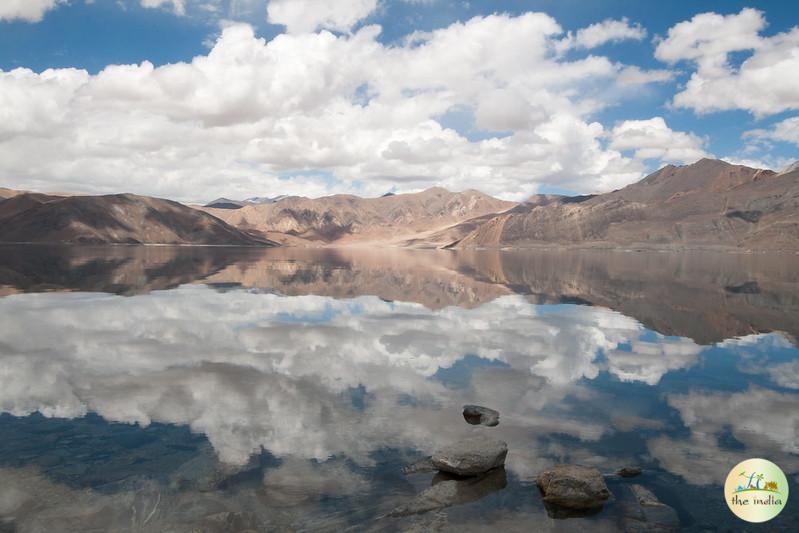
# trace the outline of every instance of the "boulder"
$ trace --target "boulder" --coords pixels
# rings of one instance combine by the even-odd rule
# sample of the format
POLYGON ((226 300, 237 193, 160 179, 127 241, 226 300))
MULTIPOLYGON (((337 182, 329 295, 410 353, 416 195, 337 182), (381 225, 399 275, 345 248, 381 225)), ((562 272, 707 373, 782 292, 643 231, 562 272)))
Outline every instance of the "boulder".
POLYGON ((464 476, 472 476, 482 474, 494 468, 504 465, 508 449, 506 443, 481 434, 477 434, 445 447, 435 452, 432 457, 432 463, 438 470, 464 476))
POLYGON ((621 477, 627 478, 639 476, 642 473, 642 469, 638 467, 623 467, 616 473, 621 477))
POLYGON ((611 495, 600 472, 595 468, 566 464, 554 466, 538 475, 536 482, 543 495, 543 499, 545 503, 573 509, 591 509, 601 507, 611 495))
POLYGON ((475 405, 464 405, 463 410, 464 419, 470 424, 475 425, 483 425, 491 427, 497 426, 499 423, 499 412, 495 410, 486 407, 475 405))

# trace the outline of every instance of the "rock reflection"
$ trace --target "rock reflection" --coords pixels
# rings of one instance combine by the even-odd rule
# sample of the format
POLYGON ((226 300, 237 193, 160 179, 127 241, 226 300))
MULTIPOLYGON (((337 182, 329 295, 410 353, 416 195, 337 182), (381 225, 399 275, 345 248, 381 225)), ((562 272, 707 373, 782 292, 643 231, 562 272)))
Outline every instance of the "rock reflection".
MULTIPOLYGON (((153 530, 344 529, 396 512, 374 528, 402 528, 418 518, 423 527, 462 527, 472 515, 513 528, 537 520, 544 529, 559 530, 529 489, 537 473, 556 462, 581 463, 612 472, 629 463, 644 466, 649 482, 680 484, 680 513, 702 513, 701 497, 706 485, 718 485, 730 466, 749 456, 771 457, 794 479, 799 470, 797 428, 797 350, 790 335, 750 333, 778 329, 795 333, 795 273, 757 256, 711 260, 633 254, 569 256, 526 254, 324 250, 217 251, 120 250, 107 255, 77 255, 58 261, 48 274, 47 259, 0 257, 0 278, 14 293, 0 299, 0 407, 0 430, 10 435, 0 448, 0 518, 18 530, 73 529, 153 530), (402 465, 485 428, 464 423, 464 404, 489 405, 501 413, 502 423, 490 430, 510 446, 506 469, 475 481, 436 477, 428 488, 425 475, 403 476, 402 465), (102 273, 83 286, 74 279, 88 279, 86 268, 102 273), (12 281, 18 271, 32 272, 28 280, 12 281), (75 293, 40 293, 46 289, 80 290, 75 293)), ((604 514, 578 521, 613 531, 622 519, 604 514)))
POLYGON ((0 245, 0 294, 54 290, 104 291, 120 294, 138 294, 192 282, 209 284, 222 290, 238 287, 261 289, 287 295, 317 295, 348 299, 370 294, 389 301, 417 302, 433 310, 455 305, 470 309, 507 294, 523 294, 535 303, 572 303, 603 306, 620 312, 665 335, 688 337, 700 344, 716 343, 731 337, 781 330, 796 338, 799 333, 799 255, 750 255, 704 252, 677 253, 578 251, 454 251, 340 248, 312 249, 280 248, 264 250, 202 247, 69 247, 0 245))
POLYGON ((464 478, 440 472, 435 475, 432 480, 432 486, 416 496, 413 500, 394 509, 388 516, 396 517, 420 514, 452 506, 474 502, 481 499, 490 494, 504 489, 507 485, 507 478, 504 467, 499 467, 479 476, 464 478))
POLYGON ((662 344, 651 369, 642 361, 618 374, 620 380, 652 383, 669 368, 694 364, 695 359, 684 357, 689 345, 696 355, 700 348, 683 339, 640 339, 648 333, 635 321, 606 309, 572 306, 542 312, 519 296, 506 296, 472 310, 455 308, 433 311, 416 304, 386 302, 370 296, 347 301, 316 297, 284 297, 240 291, 224 294, 202 287, 187 287, 133 298, 78 294, 40 294, 13 296, 0 300, 0 312, 7 318, 0 325, 0 409, 20 417, 37 411, 47 416, 74 417, 95 411, 107 420, 147 425, 153 421, 182 424, 206 435, 224 462, 242 464, 261 447, 278 456, 289 454, 322 460, 342 452, 362 463, 373 449, 396 444, 427 451, 459 436, 461 425, 452 426, 440 406, 462 406, 468 397, 490 403, 518 424, 548 428, 590 439, 607 432, 607 426, 572 413, 557 414, 565 397, 591 395, 579 381, 620 367, 598 359, 601 352, 612 362, 615 350, 634 341, 662 344), (469 354, 502 362, 505 368, 474 369, 464 388, 449 388, 432 379, 440 369, 451 367, 469 354), (371 394, 357 410, 348 395, 361 385, 371 394))

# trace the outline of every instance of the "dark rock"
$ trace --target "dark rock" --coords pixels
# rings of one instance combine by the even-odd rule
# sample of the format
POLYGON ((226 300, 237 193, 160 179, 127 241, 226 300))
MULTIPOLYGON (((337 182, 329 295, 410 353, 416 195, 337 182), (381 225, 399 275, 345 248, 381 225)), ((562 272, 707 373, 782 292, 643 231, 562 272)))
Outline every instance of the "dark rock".
POLYGON ((755 281, 750 281, 734 286, 726 286, 725 289, 728 292, 734 294, 760 294, 761 291, 757 282, 755 281))
POLYGON ((572 509, 591 509, 601 507, 609 497, 610 493, 600 472, 595 468, 566 464, 556 465, 540 474, 536 479, 536 483, 543 494, 543 499, 545 503, 572 509))
POLYGON ((725 214, 729 218, 737 218, 745 221, 751 223, 757 223, 763 215, 763 212, 758 210, 734 210, 725 214))
POLYGON ((419 514, 451 506, 474 502, 494 492, 504 489, 507 484, 506 474, 504 468, 496 468, 480 476, 464 478, 445 473, 439 473, 434 476, 431 487, 418 495, 410 502, 394 509, 388 516, 405 516, 419 514))
POLYGON ((482 474, 494 468, 504 465, 508 449, 506 443, 481 434, 464 439, 439 450, 432 455, 432 463, 439 470, 463 476, 472 476, 482 474))
POLYGON ((624 478, 629 478, 638 476, 642 473, 642 469, 638 467, 623 467, 616 473, 620 476, 624 478))
POLYGON ((490 408, 474 405, 465 405, 463 408, 463 414, 464 418, 469 424, 476 425, 483 425, 491 427, 497 426, 499 423, 499 412, 490 408))

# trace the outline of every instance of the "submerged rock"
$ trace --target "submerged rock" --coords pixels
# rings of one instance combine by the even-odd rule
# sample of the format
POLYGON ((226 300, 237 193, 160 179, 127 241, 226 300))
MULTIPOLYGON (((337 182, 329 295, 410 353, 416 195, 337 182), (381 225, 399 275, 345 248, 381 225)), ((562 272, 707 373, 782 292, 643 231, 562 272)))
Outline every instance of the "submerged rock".
POLYGON ((590 508, 571 508, 545 502, 544 505, 548 518, 559 520, 573 518, 583 518, 595 515, 599 513, 603 510, 602 506, 590 508))
POLYGON ((638 533, 651 532, 677 532, 680 528, 679 517, 673 508, 661 502, 651 491, 640 485, 632 485, 628 487, 622 487, 619 502, 622 513, 622 527, 625 531, 638 533))
POLYGON ((472 476, 482 474, 494 468, 504 465, 507 454, 508 448, 505 442, 481 434, 467 438, 438 450, 432 457, 432 464, 439 470, 463 476, 472 476))
POLYGON ((616 473, 620 476, 626 478, 634 477, 638 476, 642 473, 642 469, 638 467, 623 467, 616 473))
POLYGON ((433 465, 431 457, 427 457, 414 462, 407 465, 403 467, 403 473, 407 475, 411 474, 432 472, 438 469, 433 465))
POLYGON ((495 410, 486 407, 475 405, 464 405, 463 410, 464 419, 470 424, 475 425, 483 425, 491 427, 497 426, 499 423, 499 412, 495 410))
POLYGON ((388 516, 405 516, 419 514, 451 506, 474 502, 494 492, 504 489, 507 484, 506 474, 504 468, 496 468, 480 476, 465 478, 460 478, 444 473, 439 473, 432 479, 432 486, 416 496, 412 501, 393 510, 388 516))
POLYGON ((543 494, 543 499, 546 504, 554 505, 571 509, 592 509, 601 507, 609 497, 610 493, 600 472, 595 468, 566 464, 560 464, 546 470, 537 476, 536 483, 543 494))
POLYGON ((661 505, 661 503, 653 493, 648 489, 641 485, 635 484, 630 486, 630 488, 636 500, 640 505, 645 506, 652 506, 661 505))

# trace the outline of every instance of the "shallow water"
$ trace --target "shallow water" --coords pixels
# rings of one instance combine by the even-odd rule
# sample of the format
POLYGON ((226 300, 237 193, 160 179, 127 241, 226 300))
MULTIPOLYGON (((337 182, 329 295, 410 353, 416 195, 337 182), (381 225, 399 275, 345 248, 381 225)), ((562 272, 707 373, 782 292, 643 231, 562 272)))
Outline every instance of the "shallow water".
POLYGON ((797 530, 799 496, 794 496, 777 519, 759 526, 742 523, 727 510, 721 486, 730 469, 743 459, 760 456, 776 462, 788 476, 791 493, 799 495, 799 256, 582 252, 484 252, 133 247, 26 247, 0 248, 0 531, 116 531, 379 530, 615 531, 629 526, 625 503, 631 482, 642 484, 675 509, 685 530, 797 530), (461 487, 448 506, 413 514, 397 512, 446 479, 429 473, 403 475, 402 466, 424 457, 440 446, 480 430, 509 442, 506 470, 461 487), (608 475, 627 465, 644 467, 643 476, 629 480, 607 476, 614 498, 596 516, 551 518, 534 483, 537 472, 558 461, 594 465, 608 475), (494 428, 469 426, 460 413, 467 402, 500 410, 500 425, 494 428))

